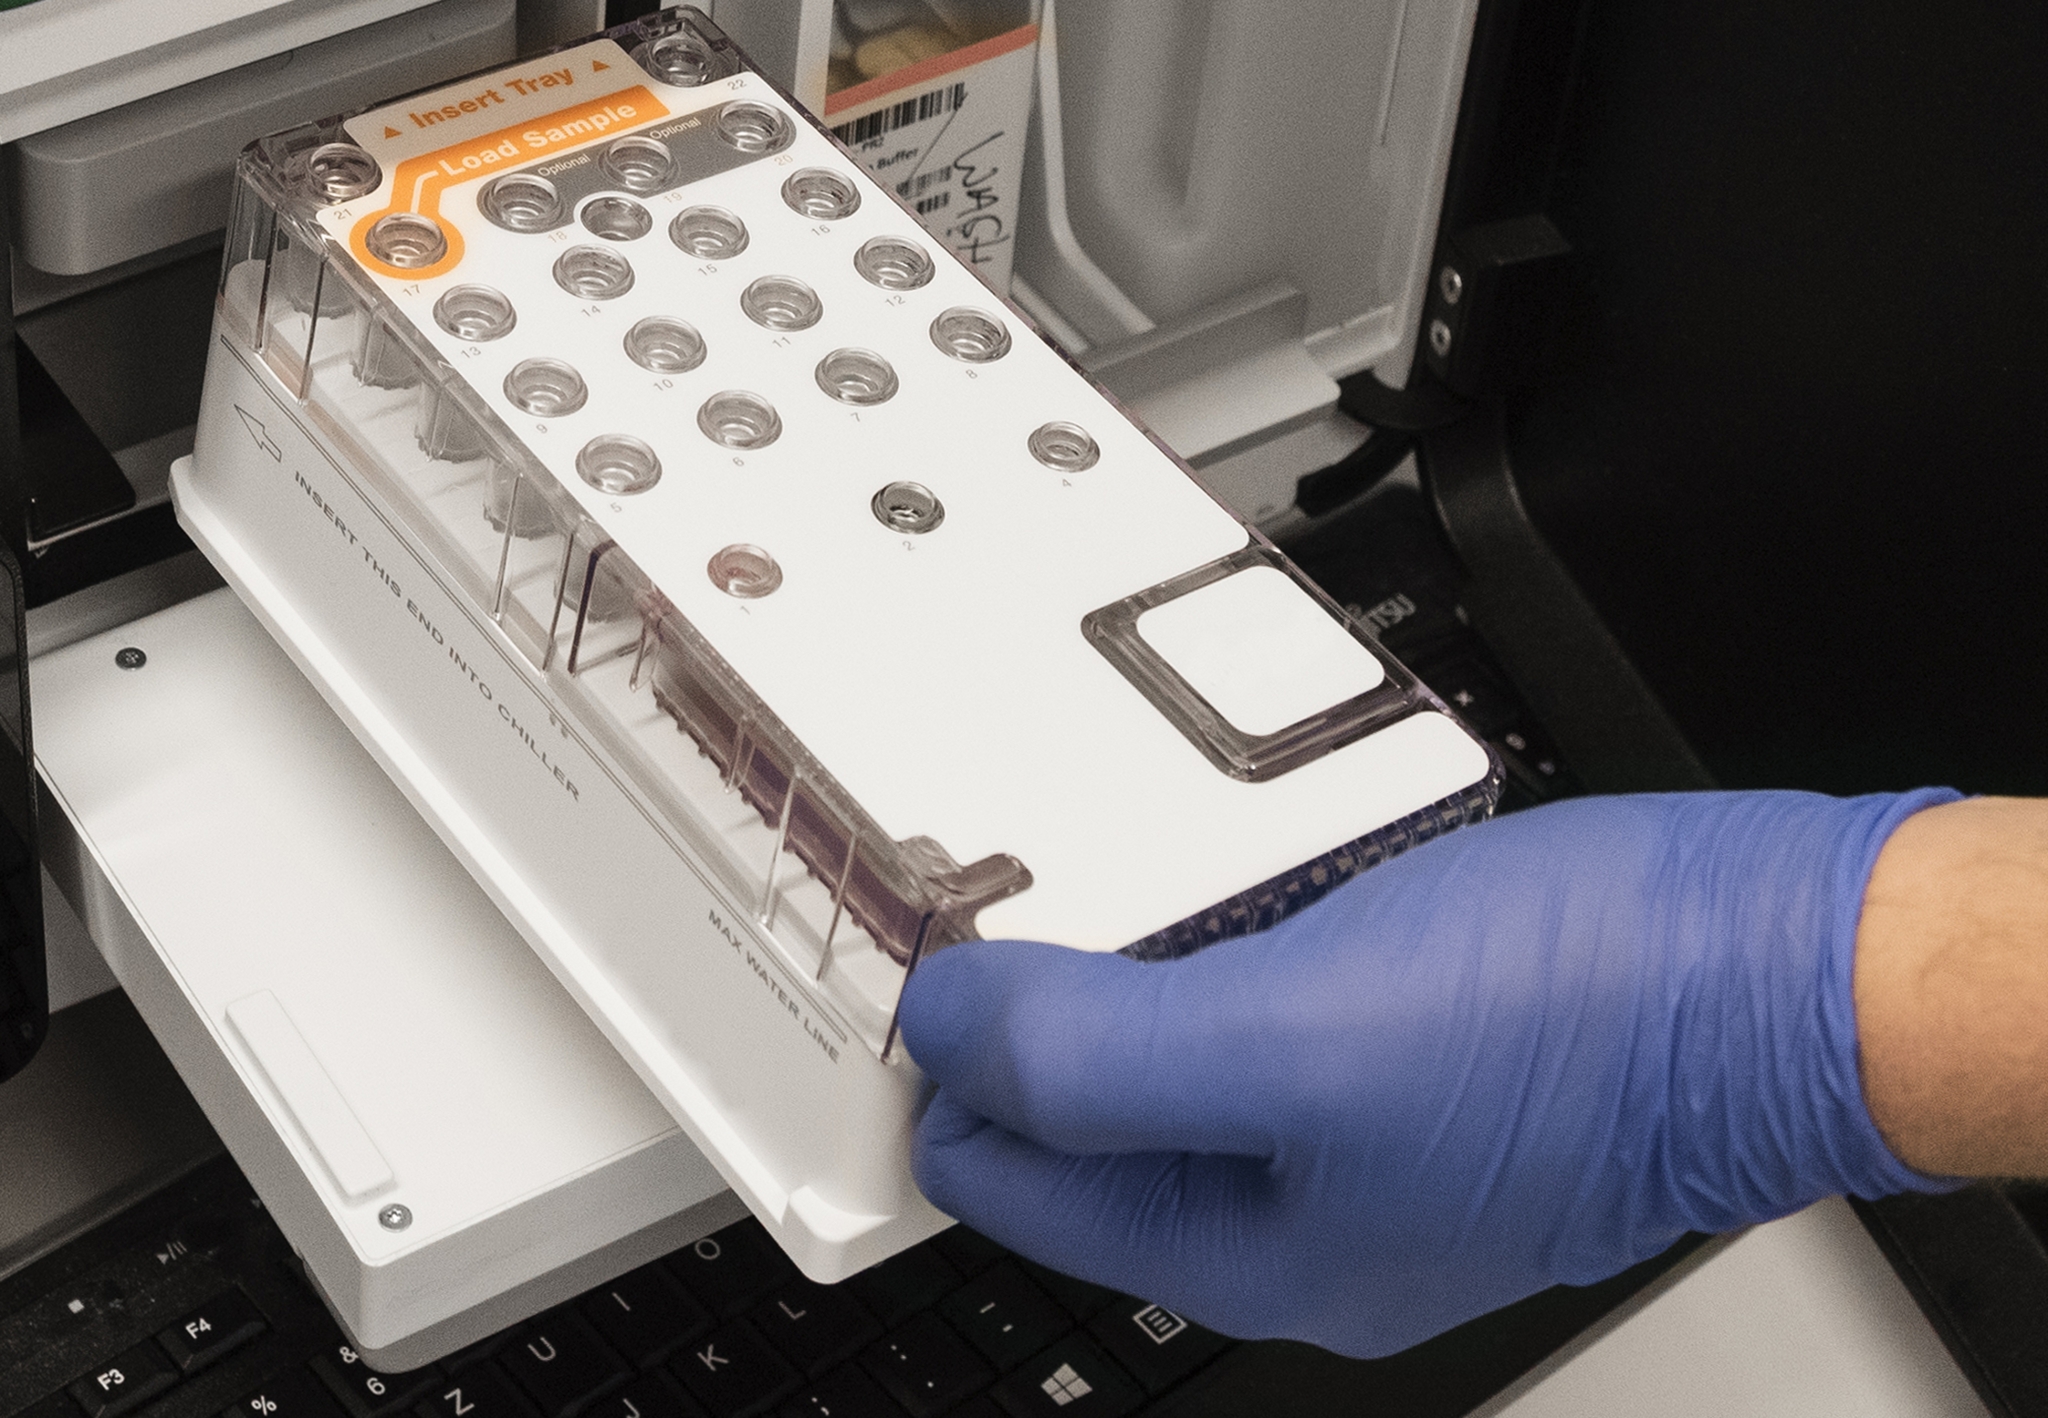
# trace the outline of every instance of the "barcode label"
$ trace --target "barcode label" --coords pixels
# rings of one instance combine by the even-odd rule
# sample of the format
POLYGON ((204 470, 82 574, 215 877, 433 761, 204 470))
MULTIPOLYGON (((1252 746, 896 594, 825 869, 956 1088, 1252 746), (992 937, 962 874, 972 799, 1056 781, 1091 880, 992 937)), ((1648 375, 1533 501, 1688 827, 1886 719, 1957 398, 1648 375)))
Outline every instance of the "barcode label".
POLYGON ((947 165, 936 170, 922 173, 896 184, 896 190, 899 197, 913 201, 923 198, 931 188, 950 181, 954 175, 951 166, 947 165))
POLYGON ((951 113, 964 104, 967 92, 966 82, 957 82, 933 90, 832 128, 833 136, 848 146, 856 146, 909 125, 951 113))

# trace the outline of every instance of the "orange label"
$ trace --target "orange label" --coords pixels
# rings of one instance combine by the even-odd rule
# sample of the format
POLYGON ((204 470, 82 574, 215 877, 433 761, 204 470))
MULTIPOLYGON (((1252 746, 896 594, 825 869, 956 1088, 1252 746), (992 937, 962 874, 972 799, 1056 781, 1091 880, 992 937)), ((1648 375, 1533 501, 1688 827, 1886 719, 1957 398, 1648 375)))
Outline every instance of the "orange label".
POLYGON ((460 231, 439 216, 440 192, 449 184, 482 177, 495 170, 508 169, 595 141, 669 115, 670 109, 645 88, 637 86, 404 160, 396 170, 390 204, 361 218, 350 231, 349 245, 357 260, 367 269, 399 279, 423 279, 443 274, 461 261, 464 247, 460 231), (431 266, 408 269, 391 266, 371 254, 365 242, 369 231, 381 219, 401 211, 435 219, 447 241, 447 252, 431 266))
POLYGON ((826 99, 825 116, 831 119, 846 110, 911 87, 918 86, 1030 45, 1040 37, 1037 24, 1027 24, 1010 32, 903 67, 857 85, 830 94, 826 99))

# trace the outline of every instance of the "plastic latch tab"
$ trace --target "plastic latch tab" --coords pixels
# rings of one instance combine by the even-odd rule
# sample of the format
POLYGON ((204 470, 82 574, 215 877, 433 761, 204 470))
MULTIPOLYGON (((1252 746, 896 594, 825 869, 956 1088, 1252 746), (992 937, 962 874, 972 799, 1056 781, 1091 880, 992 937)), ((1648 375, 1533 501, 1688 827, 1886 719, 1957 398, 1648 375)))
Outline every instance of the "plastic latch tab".
POLYGON ((229 1004, 226 1018, 331 1176, 346 1202, 359 1202, 391 1187, 395 1179, 391 1168, 281 1004, 271 992, 263 991, 229 1004))

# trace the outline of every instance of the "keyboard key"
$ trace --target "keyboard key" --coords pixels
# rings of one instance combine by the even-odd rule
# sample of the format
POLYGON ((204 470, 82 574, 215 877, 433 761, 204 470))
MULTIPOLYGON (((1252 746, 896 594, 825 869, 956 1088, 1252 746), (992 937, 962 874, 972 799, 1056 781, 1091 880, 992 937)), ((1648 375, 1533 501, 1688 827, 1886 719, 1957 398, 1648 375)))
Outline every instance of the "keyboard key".
POLYGON ((218 1418, 342 1418, 341 1411, 323 1384, 304 1368, 294 1367, 274 1376, 221 1414, 218 1418))
POLYGON ((719 1316, 729 1318, 742 1313, 771 1287, 789 1276, 795 1268, 757 1220, 749 1218, 671 1253, 665 1260, 670 1270, 692 1294, 719 1316))
POLYGON ((1149 1394, 1157 1395, 1227 1348, 1231 1341, 1157 1305, 1125 1298, 1101 1312, 1090 1326, 1090 1332, 1117 1363, 1140 1382, 1149 1394))
POLYGON ((494 1355, 508 1343, 516 1331, 516 1327, 497 1331, 476 1342, 457 1351, 440 1361, 442 1369, 449 1373, 459 1372, 494 1355))
POLYGON ((1115 1366, 1086 1335, 1070 1334, 1004 1380, 994 1390, 993 1397, 1012 1418, 1046 1418, 1056 1414, 1066 1418, 1121 1418, 1137 1409, 1146 1399, 1142 1388, 1115 1366))
POLYGON ((940 1253, 926 1243, 900 1253, 845 1282, 886 1328, 899 1325, 921 1310, 928 1309, 961 1284, 964 1278, 940 1253))
POLYGON ((785 1403, 779 1411, 780 1418, 904 1418, 904 1410, 884 1394, 867 1373, 855 1365, 846 1365, 836 1370, 805 1392, 785 1403))
POLYGON ((80 1418, 80 1410, 67 1393, 61 1391, 50 1395, 19 1413, 15 1418, 80 1418))
POLYGON ((599 1398, 579 1418, 705 1418, 705 1412, 695 1401, 685 1395, 668 1374, 657 1371, 640 1376, 621 1390, 599 1398))
POLYGON ((971 1277, 988 1268, 1009 1254, 1003 1247, 980 1233, 956 1224, 932 1238, 929 1244, 940 1252, 962 1275, 971 1277))
POLYGON ((798 1373, 742 1321, 734 1321, 691 1343, 669 1361, 669 1369, 715 1418, 750 1418, 764 1412, 798 1385, 798 1373))
POLYGON ((528 1408, 504 1374, 495 1364, 481 1362, 435 1384, 415 1409, 418 1418, 530 1418, 528 1408))
POLYGON ((947 1418, 1008 1418, 1007 1413, 988 1395, 984 1394, 973 1399, 953 1411, 947 1418))
POLYGON ((995 1376, 982 1359, 935 1314, 928 1312, 919 1315, 863 1354, 862 1363, 885 1391, 915 1418, 934 1418, 986 1386, 995 1376))
POLYGON ((189 1374, 213 1362, 264 1332, 267 1326, 262 1315, 240 1290, 226 1291, 193 1309, 155 1336, 182 1372, 189 1374))
POLYGON ((146 1339, 66 1386, 68 1392, 89 1418, 117 1418, 175 1385, 179 1373, 155 1343, 146 1339))
POLYGON ((807 1374, 816 1375, 849 1358, 884 1333, 882 1327, 844 1286, 822 1286, 799 1276, 776 1288, 750 1315, 754 1326, 778 1352, 807 1374))
POLYGON ((645 1368, 665 1358, 672 1350, 710 1327, 711 1315, 659 1266, 649 1264, 592 1291, 581 1303, 581 1311, 598 1329, 610 1346, 635 1366, 645 1368))
POLYGON ((1019 1257, 1016 1262, 1028 1277, 1072 1314, 1076 1320, 1087 1320, 1120 1297, 1115 1291, 1064 1274, 1019 1257))
POLYGON ((352 1418, 381 1418, 404 1409, 417 1402, 442 1375, 437 1367, 429 1366, 403 1374, 387 1374, 369 1368, 350 1344, 338 1343, 314 1356, 309 1365, 352 1418))
POLYGON ((966 1284, 943 1301, 938 1311, 1001 1372, 1007 1372, 1072 1328, 1072 1317, 1034 1285, 1013 1262, 1006 1261, 966 1284))
POLYGON ((502 1350, 495 1359, 535 1403, 545 1418, 564 1418, 598 1394, 625 1381, 632 1370, 607 1348, 588 1323, 571 1311, 557 1311, 533 1323, 502 1350))

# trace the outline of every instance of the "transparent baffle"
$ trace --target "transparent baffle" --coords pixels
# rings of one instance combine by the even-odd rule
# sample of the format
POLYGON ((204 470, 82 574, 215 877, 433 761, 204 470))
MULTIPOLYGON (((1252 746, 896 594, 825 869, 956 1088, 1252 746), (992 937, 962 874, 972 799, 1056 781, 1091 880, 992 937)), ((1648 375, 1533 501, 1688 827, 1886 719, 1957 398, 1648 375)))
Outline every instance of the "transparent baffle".
MULTIPOLYGON (((373 483, 404 520, 414 540, 442 566, 472 602, 488 614, 537 668, 544 663, 561 568, 574 518, 573 504, 546 470, 504 430, 496 417, 426 342, 389 312, 379 297, 334 269, 331 281, 346 294, 313 330, 302 397, 311 419, 345 452, 348 465, 373 483)), ((483 328, 472 310, 453 316, 474 334, 483 328)), ((475 296, 475 286, 450 293, 475 296)))
POLYGON ((369 155, 349 141, 338 122, 308 125, 260 140, 241 155, 224 255, 218 306, 225 321, 294 393, 303 393, 313 332, 323 318, 344 313, 349 302, 345 288, 331 278, 323 237, 309 217, 316 208, 361 196, 376 188, 382 174, 369 155))
MULTIPOLYGON (((343 147, 337 129, 310 128, 261 142, 244 155, 220 293, 221 316, 301 403, 354 475, 374 486, 421 549, 529 660, 570 716, 619 762, 669 827, 797 973, 811 981, 873 1050, 887 1051, 901 982, 923 952, 973 935, 976 911, 1031 884, 1023 863, 1000 855, 962 866, 931 838, 890 839, 548 472, 435 348, 316 227, 311 212, 338 197, 309 174, 308 155, 343 147)), ((541 420, 572 414, 587 394, 581 375, 563 359, 522 360, 505 380, 506 398, 541 420)), ((518 313, 503 293, 476 282, 447 290, 432 318, 456 339, 487 342, 516 329, 518 313)), ((660 475, 633 463, 633 439, 619 438, 601 470, 579 469, 586 481, 660 475)))
POLYGON ((562 697, 672 810, 669 817, 796 969, 823 987, 852 1026, 878 1050, 885 1047, 904 973, 924 952, 974 935, 974 915, 982 906, 1029 886, 1029 872, 1013 858, 997 855, 963 867, 928 837, 892 840, 751 692, 714 649, 598 527, 586 523, 571 545, 551 672, 562 697))

